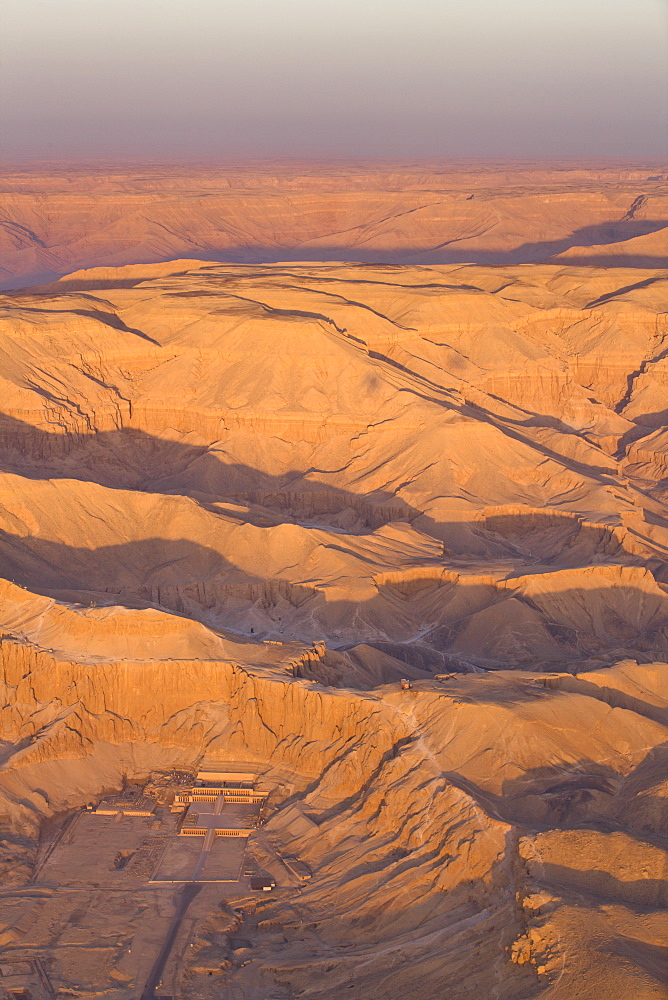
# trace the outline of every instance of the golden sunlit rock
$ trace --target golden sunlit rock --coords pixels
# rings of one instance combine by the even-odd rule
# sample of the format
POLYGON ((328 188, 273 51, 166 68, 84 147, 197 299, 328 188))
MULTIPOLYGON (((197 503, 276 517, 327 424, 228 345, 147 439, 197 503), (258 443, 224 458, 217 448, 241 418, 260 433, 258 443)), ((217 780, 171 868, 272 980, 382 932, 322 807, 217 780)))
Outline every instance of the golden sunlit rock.
MULTIPOLYGON (((361 196, 367 219, 350 218, 360 245, 422 248, 446 198, 454 239, 507 256, 508 263, 375 264, 315 263, 232 264, 192 258, 177 231, 182 218, 200 258, 214 242, 197 238, 192 219, 208 227, 218 200, 234 204, 260 247, 271 224, 267 175, 257 175, 252 195, 211 191, 192 202, 183 178, 154 198, 144 181, 119 194, 103 176, 93 195, 90 176, 65 197, 55 180, 45 198, 60 200, 56 224, 71 229, 66 251, 16 247, 9 270, 28 275, 102 263, 45 285, 4 294, 0 304, 0 624, 2 664, 0 810, 3 822, 0 942, 30 989, 129 1000, 145 995, 251 998, 449 998, 645 1000, 662 996, 665 866, 668 607, 666 272, 647 266, 607 267, 595 239, 549 263, 512 263, 517 246, 561 239, 561 232, 601 224, 613 201, 624 216, 623 181, 583 171, 588 193, 537 194, 551 177, 532 174, 533 194, 515 193, 510 178, 466 201, 476 177, 457 176, 447 196, 402 195, 405 213, 420 203, 421 223, 382 222, 385 203, 367 177, 361 196), (226 816, 245 815, 249 795, 262 817, 249 838, 214 834, 226 816), (499 223, 523 212, 516 236, 499 223)), ((343 200, 326 175, 289 195, 301 226, 293 246, 328 246, 343 200)), ((14 199, 21 225, 37 232, 39 206, 17 178, 14 199)), ((666 251, 653 241, 636 252, 649 257, 666 251)))

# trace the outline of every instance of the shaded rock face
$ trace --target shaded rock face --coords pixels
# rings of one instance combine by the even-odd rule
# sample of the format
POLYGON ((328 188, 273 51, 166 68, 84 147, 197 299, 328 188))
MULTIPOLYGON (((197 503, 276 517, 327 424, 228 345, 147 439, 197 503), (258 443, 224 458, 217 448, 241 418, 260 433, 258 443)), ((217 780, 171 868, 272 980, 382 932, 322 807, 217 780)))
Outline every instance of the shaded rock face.
MULTIPOLYGON (((661 272, 557 265, 511 266, 230 265, 185 261, 88 272, 2 298, 0 432, 0 810, 5 837, 0 867, 14 881, 28 877, 40 823, 153 769, 210 758, 254 762, 273 789, 263 849, 304 857, 314 875, 299 893, 207 913, 193 931, 187 989, 254 990, 266 995, 338 997, 353 984, 361 997, 534 997, 549 985, 558 1000, 570 1000, 581 987, 598 997, 659 996, 658 909, 664 902, 661 835, 665 822, 666 653, 668 646, 664 429, 667 277, 661 272), (249 951, 260 960, 262 980, 253 981, 245 963, 249 951)), ((63 989, 110 989, 116 1000, 131 1000, 125 945, 92 942, 90 979, 76 984, 54 929, 45 947, 63 989)), ((31 942, 29 927, 59 925, 47 903, 35 903, 34 923, 1 909, 0 939, 14 948, 31 942)), ((126 899, 128 928, 142 922, 126 899)))

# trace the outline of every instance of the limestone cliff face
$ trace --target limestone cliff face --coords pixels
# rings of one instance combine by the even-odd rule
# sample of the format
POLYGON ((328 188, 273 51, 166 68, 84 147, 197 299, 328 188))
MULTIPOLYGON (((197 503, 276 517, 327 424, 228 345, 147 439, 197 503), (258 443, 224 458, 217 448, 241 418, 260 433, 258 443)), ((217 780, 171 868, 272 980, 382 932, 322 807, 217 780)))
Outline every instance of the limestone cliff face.
MULTIPOLYGON (((372 771, 409 731, 376 698, 314 686, 306 681, 290 681, 261 667, 253 671, 234 663, 202 660, 117 660, 92 663, 60 660, 48 653, 5 639, 0 647, 3 679, 2 739, 13 742, 33 741, 30 762, 80 752, 97 741, 120 742, 148 740, 205 749, 211 739, 224 733, 229 752, 263 759, 280 758, 285 765, 316 776, 345 749, 348 768, 360 773, 372 771)), ((302 660, 318 660, 318 651, 306 651, 300 659, 285 664, 293 672, 302 660)))

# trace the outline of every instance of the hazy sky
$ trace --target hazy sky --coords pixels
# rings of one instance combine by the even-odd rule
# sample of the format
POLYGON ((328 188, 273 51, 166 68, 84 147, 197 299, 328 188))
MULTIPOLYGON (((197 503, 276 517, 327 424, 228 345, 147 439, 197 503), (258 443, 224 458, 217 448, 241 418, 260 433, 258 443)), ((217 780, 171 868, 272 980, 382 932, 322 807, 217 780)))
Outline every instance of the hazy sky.
POLYGON ((447 157, 451 156, 568 157, 658 157, 666 153, 668 1, 664 0, 2 0, 0 18, 0 85, 2 145, 7 158, 183 157, 447 157))

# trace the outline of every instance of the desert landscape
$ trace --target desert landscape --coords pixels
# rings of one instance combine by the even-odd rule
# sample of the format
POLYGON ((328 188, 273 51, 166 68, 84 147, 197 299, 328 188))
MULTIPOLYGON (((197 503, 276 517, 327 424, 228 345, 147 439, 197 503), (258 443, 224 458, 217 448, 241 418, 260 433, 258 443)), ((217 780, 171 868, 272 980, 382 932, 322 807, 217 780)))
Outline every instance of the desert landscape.
POLYGON ((665 996, 668 662, 668 175, 660 166, 572 164, 367 166, 11 169, 4 178, 0 366, 0 872, 0 989, 7 997, 196 998, 203 1000, 391 1000, 409 995, 418 1000, 657 1000, 665 996))
POLYGON ((226 169, 205 164, 123 166, 13 165, 5 169, 0 197, 0 287, 7 288, 47 281, 82 268, 123 265, 183 258, 245 263, 312 261, 343 261, 430 264, 454 263, 515 264, 557 259, 572 264, 650 268, 668 268, 668 172, 660 164, 503 162, 456 161, 451 163, 387 164, 276 163, 232 164, 226 169))

